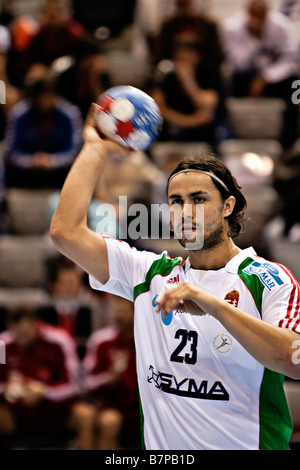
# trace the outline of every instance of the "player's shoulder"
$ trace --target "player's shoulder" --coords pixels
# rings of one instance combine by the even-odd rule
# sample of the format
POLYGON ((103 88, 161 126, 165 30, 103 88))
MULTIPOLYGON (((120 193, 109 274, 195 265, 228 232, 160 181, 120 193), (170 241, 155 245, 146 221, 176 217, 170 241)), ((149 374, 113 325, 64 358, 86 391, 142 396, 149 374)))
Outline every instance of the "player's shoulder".
POLYGON ((239 267, 239 273, 251 276, 254 275, 259 278, 260 281, 267 289, 269 291, 285 286, 298 286, 298 281, 288 267, 272 260, 267 259, 258 255, 255 253, 250 253, 247 257, 241 264, 239 267))
POLYGON ((116 256, 123 254, 127 256, 128 261, 130 257, 135 262, 140 262, 148 267, 150 267, 154 262, 160 264, 170 263, 172 261, 167 261, 171 259, 166 251, 159 253, 145 249, 138 249, 134 246, 132 246, 126 241, 121 239, 117 239, 103 234, 101 234, 110 252, 112 249, 116 256))

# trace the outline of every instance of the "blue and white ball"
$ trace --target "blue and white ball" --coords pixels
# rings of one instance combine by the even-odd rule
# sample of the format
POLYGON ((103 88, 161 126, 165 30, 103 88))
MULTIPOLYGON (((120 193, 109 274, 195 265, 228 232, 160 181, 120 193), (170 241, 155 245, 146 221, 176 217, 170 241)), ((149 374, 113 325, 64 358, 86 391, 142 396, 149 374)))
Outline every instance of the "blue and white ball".
POLYGON ((159 137, 161 132, 163 121, 159 108, 153 99, 144 92, 134 87, 125 85, 113 87, 109 89, 98 98, 95 119, 95 126, 101 134, 125 147, 130 149, 143 151, 149 148, 159 137))

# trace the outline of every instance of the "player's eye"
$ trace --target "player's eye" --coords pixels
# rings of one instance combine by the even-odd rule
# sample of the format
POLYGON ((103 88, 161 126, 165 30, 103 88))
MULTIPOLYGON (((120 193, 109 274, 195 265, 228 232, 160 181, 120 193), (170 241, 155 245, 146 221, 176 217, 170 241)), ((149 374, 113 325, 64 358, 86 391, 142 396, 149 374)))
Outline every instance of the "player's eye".
POLYGON ((182 205, 182 200, 179 198, 175 198, 177 199, 172 199, 171 201, 171 205, 182 205))
POLYGON ((196 198, 195 196, 195 202, 197 203, 201 203, 205 202, 205 198, 201 196, 197 196, 196 198))

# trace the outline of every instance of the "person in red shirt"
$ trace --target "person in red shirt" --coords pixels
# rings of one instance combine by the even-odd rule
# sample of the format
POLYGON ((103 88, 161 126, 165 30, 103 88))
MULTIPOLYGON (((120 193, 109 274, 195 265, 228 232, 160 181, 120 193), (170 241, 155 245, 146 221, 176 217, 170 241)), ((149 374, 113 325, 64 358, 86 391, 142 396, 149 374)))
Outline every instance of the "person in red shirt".
MULTIPOLYGON (((141 445, 140 434, 140 424, 138 391, 136 373, 136 360, 133 333, 133 319, 134 315, 133 302, 114 296, 112 301, 111 318, 111 325, 93 332, 87 343, 86 355, 83 361, 83 366, 87 396, 95 408, 97 437, 95 446, 99 450, 117 450, 123 448, 137 448, 141 445)), ((87 407, 92 406, 87 403, 87 407)))
POLYGON ((86 31, 82 24, 73 20, 70 8, 61 0, 46 0, 41 11, 39 28, 27 47, 23 52, 22 64, 26 72, 34 65, 39 64, 43 64, 44 66, 51 67, 52 63, 57 59, 64 56, 72 55, 74 47, 77 41, 85 35, 86 31))
POLYGON ((0 335, 0 339, 5 345, 6 362, 0 366, 0 435, 10 436, 7 446, 14 448, 21 442, 26 446, 53 445, 59 445, 66 435, 67 423, 72 410, 72 406, 79 394, 78 379, 78 361, 74 342, 65 331, 45 324, 37 320, 36 312, 26 307, 18 307, 8 312, 7 321, 7 330, 0 335))

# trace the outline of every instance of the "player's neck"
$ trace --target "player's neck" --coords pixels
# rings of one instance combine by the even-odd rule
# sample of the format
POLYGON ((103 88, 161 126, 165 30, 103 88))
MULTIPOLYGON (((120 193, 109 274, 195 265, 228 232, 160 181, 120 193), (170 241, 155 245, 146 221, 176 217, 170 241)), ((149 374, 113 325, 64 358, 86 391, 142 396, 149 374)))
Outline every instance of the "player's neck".
POLYGON ((242 250, 234 244, 231 238, 226 238, 226 240, 221 244, 213 248, 207 250, 203 249, 195 251, 188 251, 189 259, 191 264, 194 269, 209 270, 219 269, 223 267, 236 255, 242 250))

